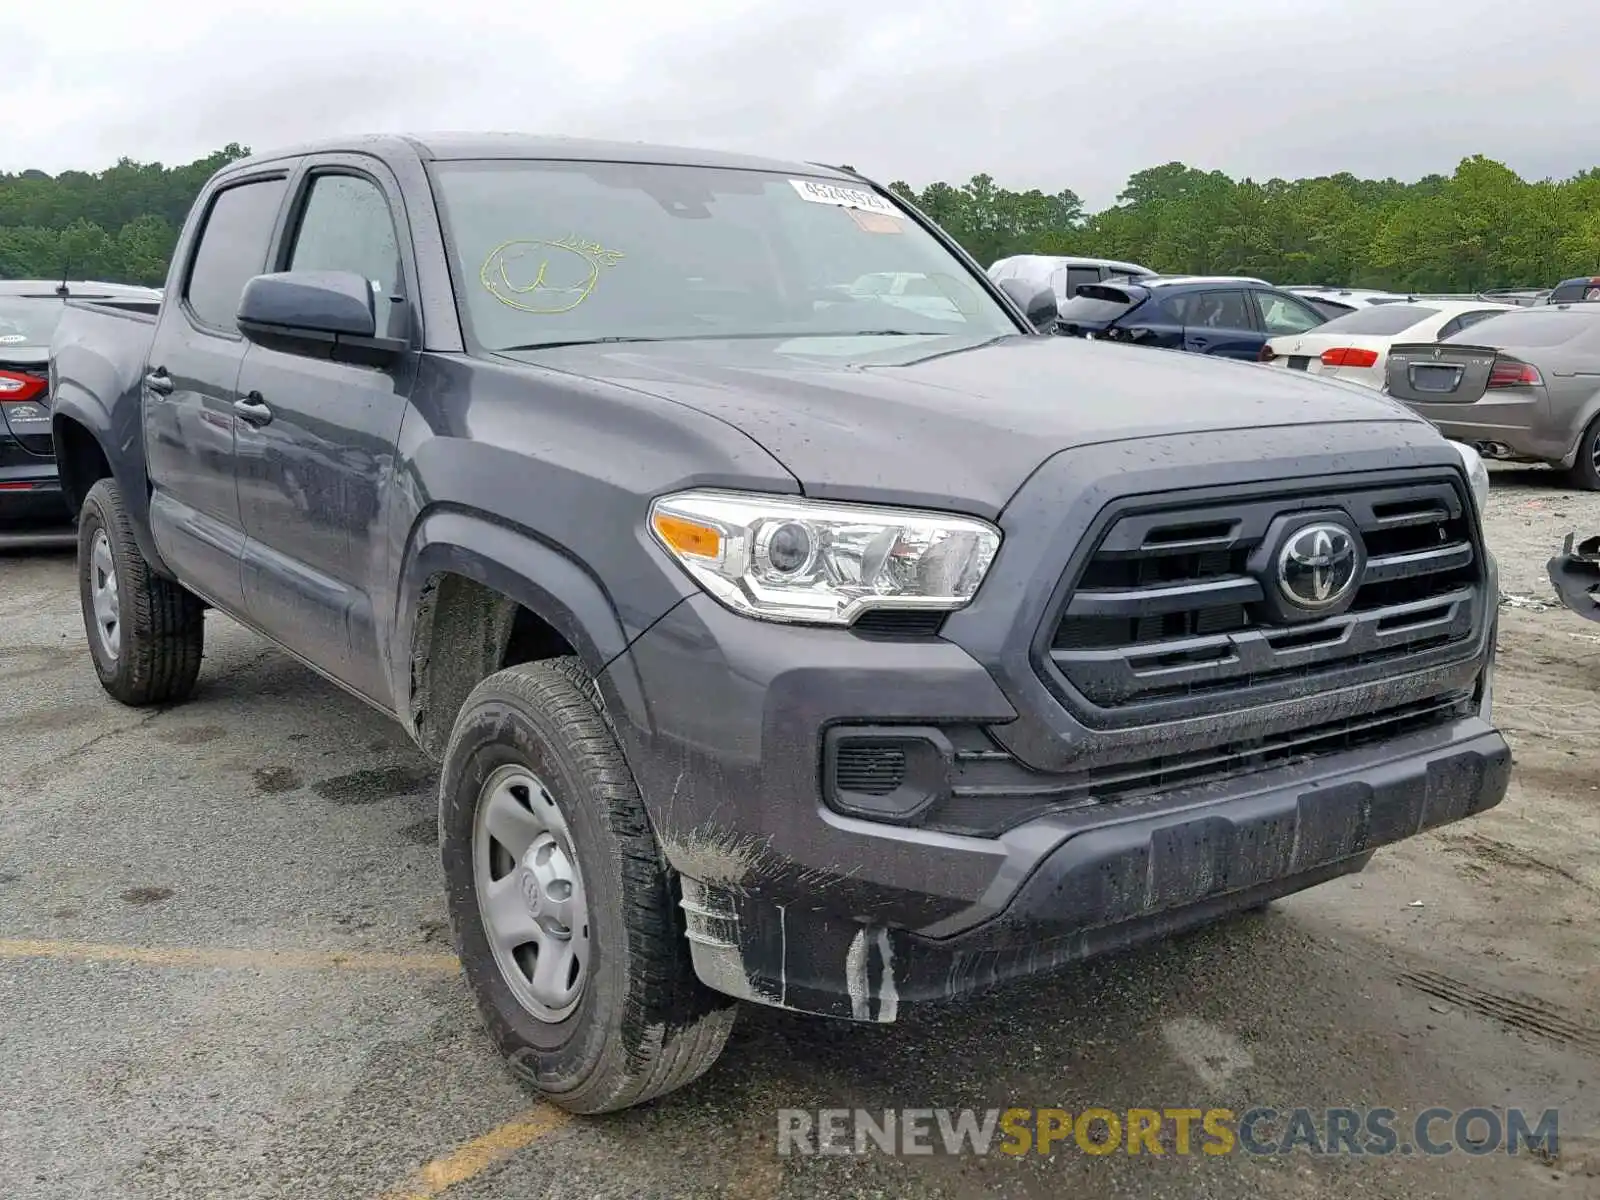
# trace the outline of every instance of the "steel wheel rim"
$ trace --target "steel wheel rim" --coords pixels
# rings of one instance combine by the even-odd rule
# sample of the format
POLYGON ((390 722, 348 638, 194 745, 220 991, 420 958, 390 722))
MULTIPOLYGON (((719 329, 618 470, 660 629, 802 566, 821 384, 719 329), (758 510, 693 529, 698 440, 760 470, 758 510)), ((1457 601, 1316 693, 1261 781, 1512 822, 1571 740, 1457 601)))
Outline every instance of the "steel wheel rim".
POLYGON ((117 576, 108 536, 103 528, 95 529, 89 556, 91 607, 97 638, 103 651, 112 660, 119 658, 121 637, 120 602, 117 576))
POLYGON ((473 843, 475 891, 485 935, 499 971, 519 1004, 537 1020, 552 1024, 568 1018, 580 1002, 591 968, 590 922, 583 883, 567 820, 544 783, 526 767, 511 764, 495 770, 481 787, 474 816, 473 843))

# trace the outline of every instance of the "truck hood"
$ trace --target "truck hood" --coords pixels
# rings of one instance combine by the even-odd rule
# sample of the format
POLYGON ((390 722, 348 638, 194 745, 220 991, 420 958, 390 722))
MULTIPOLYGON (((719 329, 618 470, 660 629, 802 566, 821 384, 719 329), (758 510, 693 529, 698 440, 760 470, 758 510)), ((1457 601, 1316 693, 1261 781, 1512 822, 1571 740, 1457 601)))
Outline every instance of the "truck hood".
POLYGON ((508 358, 650 394, 700 411, 739 429, 777 458, 810 496, 912 503, 944 502, 993 515, 1044 460, 1063 449, 1164 435, 1326 424, 1335 449, 1340 423, 1419 422, 1409 411, 1380 394, 1245 363, 1075 339, 1017 336, 976 344, 958 338, 906 337, 687 340, 574 346, 507 353, 508 358))

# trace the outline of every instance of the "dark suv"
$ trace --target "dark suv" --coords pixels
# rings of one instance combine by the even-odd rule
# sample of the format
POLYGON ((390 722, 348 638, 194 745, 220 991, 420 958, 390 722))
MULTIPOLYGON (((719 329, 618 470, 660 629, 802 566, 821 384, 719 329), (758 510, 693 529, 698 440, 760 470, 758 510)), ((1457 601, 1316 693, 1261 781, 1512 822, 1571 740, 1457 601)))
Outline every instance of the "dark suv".
POLYGON ((1170 276, 1141 279, 1136 282, 1080 285, 1075 296, 1061 305, 1058 333, 1255 361, 1268 338, 1309 331, 1327 319, 1303 299, 1262 281, 1243 277, 1170 276))
POLYGON ((4 281, 0 283, 0 548, 73 542, 71 513, 61 496, 52 444, 47 364, 50 340, 70 297, 155 312, 161 295, 158 290, 113 284, 63 281, 4 281))

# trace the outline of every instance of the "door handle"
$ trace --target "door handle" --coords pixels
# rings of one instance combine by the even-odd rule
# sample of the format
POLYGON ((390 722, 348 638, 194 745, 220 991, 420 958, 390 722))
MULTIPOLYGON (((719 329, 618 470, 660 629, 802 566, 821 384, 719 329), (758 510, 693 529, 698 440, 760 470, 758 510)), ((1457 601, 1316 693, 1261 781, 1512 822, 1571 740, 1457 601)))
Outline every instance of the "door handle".
POLYGON ((164 395, 171 394, 174 390, 174 382, 164 368, 158 367, 146 374, 143 381, 145 386, 151 391, 157 394, 164 395))
POLYGON ((234 412, 247 423, 258 428, 271 422, 273 415, 272 410, 263 401, 260 393, 253 391, 246 396, 238 399, 233 404, 234 412))

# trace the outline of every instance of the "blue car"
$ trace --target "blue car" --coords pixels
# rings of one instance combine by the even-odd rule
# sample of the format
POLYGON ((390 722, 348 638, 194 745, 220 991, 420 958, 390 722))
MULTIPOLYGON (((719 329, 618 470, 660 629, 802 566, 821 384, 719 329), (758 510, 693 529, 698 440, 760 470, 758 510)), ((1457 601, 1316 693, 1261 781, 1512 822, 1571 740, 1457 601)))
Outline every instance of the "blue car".
POLYGON ((1241 277, 1158 276, 1131 282, 1083 284, 1073 297, 1060 305, 1058 334, 1103 339, 1253 361, 1259 360, 1269 337, 1307 332, 1327 319, 1303 299, 1255 278, 1241 277))

